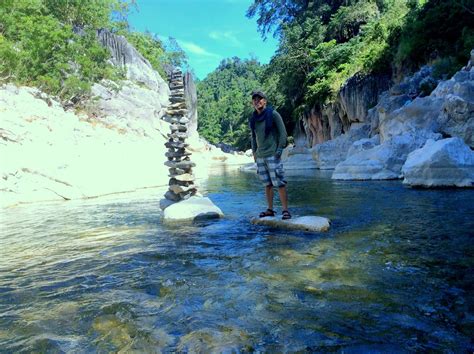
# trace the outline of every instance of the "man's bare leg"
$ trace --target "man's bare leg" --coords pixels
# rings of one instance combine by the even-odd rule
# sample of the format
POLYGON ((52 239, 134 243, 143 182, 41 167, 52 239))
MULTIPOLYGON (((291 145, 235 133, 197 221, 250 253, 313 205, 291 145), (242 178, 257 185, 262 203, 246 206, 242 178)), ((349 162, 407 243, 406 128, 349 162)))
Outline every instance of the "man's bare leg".
POLYGON ((267 185, 265 188, 265 192, 267 201, 268 209, 274 210, 273 209, 273 195, 274 197, 273 186, 271 185, 267 185))
POLYGON ((278 188, 278 190, 279 194, 283 210, 288 210, 288 200, 286 186, 282 186, 278 188))

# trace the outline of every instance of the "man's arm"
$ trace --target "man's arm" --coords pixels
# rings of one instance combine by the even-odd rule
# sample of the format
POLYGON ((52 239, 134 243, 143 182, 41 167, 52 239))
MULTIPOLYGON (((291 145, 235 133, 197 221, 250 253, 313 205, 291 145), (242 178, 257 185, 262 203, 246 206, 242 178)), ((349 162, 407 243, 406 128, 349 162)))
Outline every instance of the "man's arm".
POLYGON ((286 144, 287 140, 287 134, 286 129, 284 125, 283 120, 281 116, 277 111, 273 111, 274 126, 275 125, 278 133, 277 138, 277 155, 281 156, 282 151, 286 144))
POLYGON ((256 159, 256 154, 257 146, 255 133, 250 127, 251 133, 251 146, 254 159, 255 161, 256 159))

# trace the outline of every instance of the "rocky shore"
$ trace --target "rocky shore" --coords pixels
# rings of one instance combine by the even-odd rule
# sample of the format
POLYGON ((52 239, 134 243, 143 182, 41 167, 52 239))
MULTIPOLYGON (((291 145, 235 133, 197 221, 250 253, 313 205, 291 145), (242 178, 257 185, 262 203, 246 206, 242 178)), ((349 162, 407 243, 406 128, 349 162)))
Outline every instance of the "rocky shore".
POLYGON ((379 79, 360 79, 355 83, 349 81, 340 93, 337 101, 323 110, 314 109, 308 114, 304 115, 299 123, 300 130, 295 139, 295 146, 288 149, 287 168, 293 168, 295 161, 308 159, 310 155, 315 162, 315 166, 307 164, 308 168, 333 169, 332 179, 350 180, 402 179, 405 185, 417 187, 474 187, 474 49, 468 64, 448 80, 438 80, 433 77, 433 69, 428 66, 423 67, 419 72, 384 91, 385 84, 379 79), (360 83, 366 82, 365 86, 360 83))

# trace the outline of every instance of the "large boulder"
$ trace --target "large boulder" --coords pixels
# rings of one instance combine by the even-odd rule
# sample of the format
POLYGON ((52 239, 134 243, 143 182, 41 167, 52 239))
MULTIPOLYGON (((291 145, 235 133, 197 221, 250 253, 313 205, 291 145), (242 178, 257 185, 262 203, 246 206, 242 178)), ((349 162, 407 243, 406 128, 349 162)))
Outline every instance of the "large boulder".
POLYGON ((347 134, 341 135, 334 139, 315 146, 312 150, 312 154, 313 158, 316 162, 317 168, 322 169, 334 169, 336 165, 345 160, 348 152, 353 143, 358 140, 368 137, 370 126, 366 124, 353 124, 353 125, 347 134))
POLYGON ((282 162, 285 170, 297 170, 310 169, 314 169, 318 168, 318 167, 315 161, 312 157, 311 153, 307 153, 289 154, 284 160, 282 154, 282 162))
MULTIPOLYGON (((344 161, 338 164, 333 172, 332 179, 347 180, 365 180, 396 179, 401 178, 401 169, 409 153, 423 145, 428 138, 421 136, 413 135, 409 133, 397 136, 385 142, 370 149, 361 151, 350 156, 344 161)), ((430 137, 434 139, 440 139, 439 135, 434 134, 430 137)))
POLYGON ((210 199, 206 197, 193 196, 187 199, 170 205, 166 207, 163 212, 163 221, 166 223, 191 222, 206 219, 220 218, 224 216, 220 208, 217 207, 210 199))
POLYGON ((411 186, 434 187, 444 187, 448 186, 465 187, 474 187, 474 152, 466 145, 462 139, 457 137, 436 141, 429 139, 423 147, 410 153, 405 163, 402 168, 404 179, 403 183, 411 186))
POLYGON ((405 133, 417 134, 418 135, 423 131, 426 135, 439 130, 438 118, 441 112, 444 100, 440 98, 430 97, 421 97, 414 100, 398 109, 395 110, 385 116, 385 119, 379 121, 379 129, 381 141, 382 142, 389 140, 394 136, 401 135, 405 133))
POLYGON ((120 87, 115 83, 108 81, 103 81, 99 84, 94 84, 92 88, 92 94, 97 99, 90 103, 89 111, 94 113, 96 118, 109 126, 128 131, 132 130, 142 135, 150 135, 149 129, 158 129, 164 135, 169 129, 161 118, 164 115, 169 97, 127 80, 122 82, 120 87))
POLYGON ((251 223, 258 225, 262 225, 277 228, 293 230, 310 231, 320 232, 329 230, 330 224, 330 220, 326 218, 318 216, 303 216, 301 217, 295 217, 291 219, 287 220, 283 220, 278 217, 273 217, 255 218, 251 219, 251 223))

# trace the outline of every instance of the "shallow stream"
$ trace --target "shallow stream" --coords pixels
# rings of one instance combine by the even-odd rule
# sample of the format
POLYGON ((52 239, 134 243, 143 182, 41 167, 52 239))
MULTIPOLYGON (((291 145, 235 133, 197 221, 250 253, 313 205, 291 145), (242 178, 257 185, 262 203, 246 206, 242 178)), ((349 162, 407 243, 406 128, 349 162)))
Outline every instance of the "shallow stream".
POLYGON ((415 190, 404 187, 400 181, 357 182, 333 181, 323 172, 305 176, 289 176, 290 205, 294 215, 320 215, 332 219, 331 231, 324 233, 291 232, 250 225, 249 219, 265 209, 262 186, 252 174, 224 171, 205 182, 206 194, 225 212, 225 219, 167 228, 160 223, 158 201, 162 196, 152 189, 145 193, 79 201, 22 205, 0 211, 0 352, 153 352, 340 351, 345 353, 433 351, 472 352, 474 321, 474 190, 415 190))

